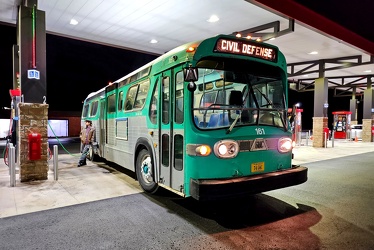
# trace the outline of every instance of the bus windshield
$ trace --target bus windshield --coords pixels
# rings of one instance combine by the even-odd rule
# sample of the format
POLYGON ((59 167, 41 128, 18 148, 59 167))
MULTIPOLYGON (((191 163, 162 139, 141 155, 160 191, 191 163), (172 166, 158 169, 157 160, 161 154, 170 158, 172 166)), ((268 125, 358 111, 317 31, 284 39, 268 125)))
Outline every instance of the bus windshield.
POLYGON ((279 127, 287 130, 285 96, 283 84, 280 76, 273 75, 269 76, 257 75, 252 72, 240 72, 203 68, 198 68, 199 77, 196 83, 197 87, 193 96, 193 112, 195 124, 199 129, 208 130, 220 128, 228 128, 230 133, 232 128, 236 126, 265 125, 279 127))

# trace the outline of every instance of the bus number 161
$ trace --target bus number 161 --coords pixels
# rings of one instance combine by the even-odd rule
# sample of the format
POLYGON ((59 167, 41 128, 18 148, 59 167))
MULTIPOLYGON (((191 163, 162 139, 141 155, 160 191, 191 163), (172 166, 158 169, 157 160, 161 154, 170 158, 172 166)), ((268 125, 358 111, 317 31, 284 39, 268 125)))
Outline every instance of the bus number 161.
POLYGON ((255 128, 257 135, 264 135, 265 133, 265 132, 264 128, 255 128))

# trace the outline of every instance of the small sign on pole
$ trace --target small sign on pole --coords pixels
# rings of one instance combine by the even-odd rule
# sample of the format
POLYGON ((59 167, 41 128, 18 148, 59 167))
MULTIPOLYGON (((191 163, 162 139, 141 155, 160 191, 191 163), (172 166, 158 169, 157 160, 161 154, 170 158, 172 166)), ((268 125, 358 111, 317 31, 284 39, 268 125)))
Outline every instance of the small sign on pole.
POLYGON ((39 81, 40 77, 40 72, 38 70, 32 69, 33 70, 29 70, 27 71, 28 79, 38 79, 39 81))

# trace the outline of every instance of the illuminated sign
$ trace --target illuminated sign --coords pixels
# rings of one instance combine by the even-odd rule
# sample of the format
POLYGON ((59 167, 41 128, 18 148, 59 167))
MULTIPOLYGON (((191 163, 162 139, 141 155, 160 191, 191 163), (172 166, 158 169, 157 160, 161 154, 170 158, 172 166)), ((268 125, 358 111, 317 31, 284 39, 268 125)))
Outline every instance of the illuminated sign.
POLYGON ((39 81, 40 77, 40 72, 37 70, 28 70, 27 73, 28 79, 38 79, 39 81))
POLYGON ((244 41, 224 39, 218 39, 215 49, 218 53, 219 52, 242 55, 259 58, 270 61, 275 62, 277 61, 277 49, 266 45, 252 42, 248 41, 244 41))

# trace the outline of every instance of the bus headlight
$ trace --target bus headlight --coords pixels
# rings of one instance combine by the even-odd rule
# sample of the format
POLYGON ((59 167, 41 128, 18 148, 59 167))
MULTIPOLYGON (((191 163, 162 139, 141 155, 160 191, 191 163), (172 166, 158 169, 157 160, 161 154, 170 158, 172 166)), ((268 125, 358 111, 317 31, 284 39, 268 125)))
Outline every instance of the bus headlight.
POLYGON ((292 140, 290 138, 282 137, 284 138, 280 138, 278 142, 278 151, 281 153, 286 153, 291 151, 292 149, 292 140))
POLYGON ((230 140, 221 140, 223 141, 218 141, 214 146, 214 152, 217 157, 222 158, 232 158, 236 157, 239 151, 239 145, 236 141, 230 140))
POLYGON ((201 144, 188 144, 187 147, 187 153, 188 155, 197 156, 206 156, 210 155, 211 151, 211 147, 209 145, 201 144))

